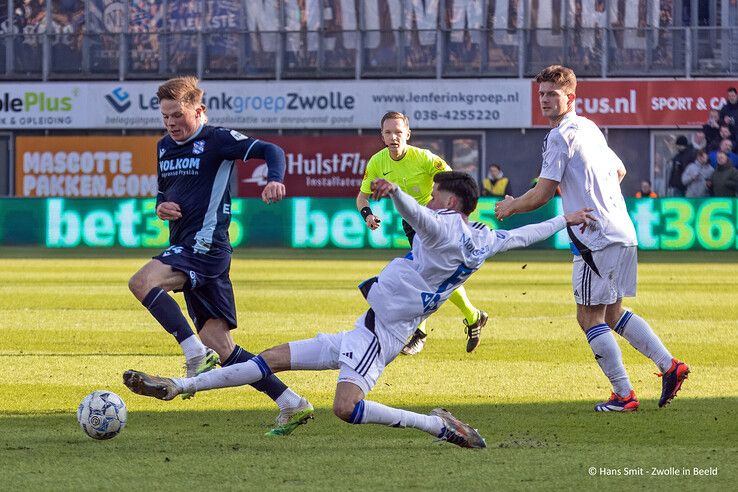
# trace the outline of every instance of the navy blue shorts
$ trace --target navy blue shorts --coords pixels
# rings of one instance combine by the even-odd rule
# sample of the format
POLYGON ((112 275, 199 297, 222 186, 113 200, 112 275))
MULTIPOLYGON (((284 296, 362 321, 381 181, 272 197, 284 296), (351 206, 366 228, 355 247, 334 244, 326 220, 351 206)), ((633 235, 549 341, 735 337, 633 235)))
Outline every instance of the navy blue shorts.
POLYGON ((220 249, 214 249, 206 253, 196 253, 189 247, 174 245, 158 255, 153 257, 175 270, 183 272, 188 278, 182 290, 184 295, 189 315, 199 333, 208 319, 224 319, 232 330, 237 327, 236 310, 232 284, 229 277, 231 258, 231 252, 220 249))

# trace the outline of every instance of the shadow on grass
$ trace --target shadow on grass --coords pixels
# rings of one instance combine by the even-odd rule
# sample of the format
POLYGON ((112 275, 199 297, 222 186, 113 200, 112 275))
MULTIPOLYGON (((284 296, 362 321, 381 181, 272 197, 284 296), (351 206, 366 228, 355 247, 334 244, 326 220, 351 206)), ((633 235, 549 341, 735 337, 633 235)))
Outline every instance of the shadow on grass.
MULTIPOLYGON (((234 259, 314 260, 347 261, 368 260, 387 261, 404 255, 407 251, 400 249, 362 249, 356 250, 334 249, 249 248, 234 249, 234 259)), ((11 246, 0 248, 0 258, 7 259, 73 259, 140 258, 146 260, 161 252, 161 249, 96 248, 80 247, 68 249, 11 246)), ((639 261, 646 263, 738 263, 738 251, 696 251, 639 251, 639 261)), ((571 255, 568 251, 535 249, 517 250, 495 256, 493 262, 571 262, 571 255)))
MULTIPOLYGON (((123 434, 110 441, 96 442, 81 434, 73 415, 0 416, 0 484, 12 484, 16 488, 114 488, 155 487, 174 488, 278 488, 362 490, 406 488, 423 489, 558 488, 631 486, 709 488, 734 483, 738 466, 738 430, 735 426, 737 397, 697 399, 679 398, 665 409, 658 409, 655 401, 644 400, 640 411, 630 414, 595 414, 590 401, 487 405, 449 405, 453 414, 477 427, 488 440, 487 450, 467 450, 445 443, 434 444, 432 438, 421 431, 372 425, 353 426, 339 421, 327 408, 317 408, 316 419, 287 437, 275 438, 263 436, 276 412, 263 410, 223 411, 176 411, 148 412, 132 411, 123 434), (694 477, 694 467, 712 474, 694 477), (654 468, 667 476, 654 475, 654 468)), ((426 413, 430 407, 419 407, 414 410, 426 413)))

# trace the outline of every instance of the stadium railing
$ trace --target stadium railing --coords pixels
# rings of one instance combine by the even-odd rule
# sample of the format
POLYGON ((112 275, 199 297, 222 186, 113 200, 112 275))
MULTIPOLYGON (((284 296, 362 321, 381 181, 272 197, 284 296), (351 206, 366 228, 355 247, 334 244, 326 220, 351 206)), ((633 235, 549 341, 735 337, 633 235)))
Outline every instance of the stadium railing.
POLYGON ((173 74, 190 73, 210 79, 245 78, 271 79, 300 78, 377 78, 398 76, 432 78, 461 77, 529 77, 548 64, 558 62, 572 66, 580 76, 598 77, 649 76, 653 77, 734 76, 738 71, 738 27, 645 27, 637 29, 609 28, 513 29, 356 30, 352 31, 298 31, 248 32, 241 30, 127 33, 5 33, 0 37, 5 49, 0 48, 0 80, 74 80, 95 79, 110 80, 161 79, 173 74))

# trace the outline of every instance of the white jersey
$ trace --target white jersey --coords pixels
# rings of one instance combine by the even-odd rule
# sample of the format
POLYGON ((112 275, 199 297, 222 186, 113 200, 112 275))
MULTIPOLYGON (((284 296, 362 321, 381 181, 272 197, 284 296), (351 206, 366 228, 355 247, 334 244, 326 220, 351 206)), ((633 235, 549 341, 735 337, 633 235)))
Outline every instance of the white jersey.
POLYGON ((577 227, 572 229, 577 238, 592 251, 600 250, 611 244, 621 244, 627 246, 637 246, 635 229, 629 216, 621 190, 617 171, 624 168, 622 161, 608 146, 603 134, 593 122, 586 118, 571 112, 566 114, 558 126, 549 132, 544 142, 542 168, 540 177, 559 182, 564 212, 568 213, 585 208, 592 208, 596 220, 582 234, 577 227))
POLYGON ((450 210, 432 210, 419 205, 413 198, 398 189, 391 196, 397 210, 416 232, 411 253, 405 257, 392 260, 378 276, 378 281, 370 288, 367 298, 381 324, 397 338, 404 341, 413 333, 420 322, 438 309, 459 286, 491 256, 510 249, 523 247, 551 236, 566 226, 563 215, 538 224, 529 225, 509 231, 499 230, 492 231, 482 223, 468 222, 457 212, 450 210))

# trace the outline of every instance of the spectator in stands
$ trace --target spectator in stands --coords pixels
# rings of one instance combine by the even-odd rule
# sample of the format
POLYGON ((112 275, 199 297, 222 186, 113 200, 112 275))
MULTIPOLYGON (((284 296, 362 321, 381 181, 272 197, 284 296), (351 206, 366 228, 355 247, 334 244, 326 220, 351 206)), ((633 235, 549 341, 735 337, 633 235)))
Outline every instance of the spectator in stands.
POLYGON ((725 104, 721 108, 719 112, 719 120, 721 124, 726 124, 732 127, 734 127, 738 121, 738 94, 735 87, 730 87, 727 91, 727 99, 725 104))
POLYGON ((684 186, 682 182, 682 175, 687 165, 695 160, 696 152, 684 135, 679 135, 676 140, 676 144, 677 152, 672 159, 671 171, 669 181, 669 196, 684 196, 684 186))
POLYGON ((705 149, 707 145, 706 137, 704 131, 699 130, 692 134, 691 141, 692 146, 698 151, 705 149))
POLYGON ((729 161, 727 154, 719 151, 717 154, 717 167, 712 176, 710 184, 713 196, 720 197, 736 197, 738 188, 738 170, 729 161))
POLYGON ((734 130, 735 127, 730 127, 726 125, 721 125, 719 131, 720 141, 727 139, 733 141, 733 148, 735 148, 736 140, 734 130))
POLYGON ((698 150, 696 160, 687 166, 682 176, 682 181, 685 186, 685 197, 691 198, 707 196, 710 194, 706 183, 710 180, 714 170, 710 164, 707 154, 704 150, 698 150))
POLYGON ((507 195, 512 195, 512 191, 509 180, 503 173, 499 164, 494 163, 489 166, 487 178, 483 180, 482 196, 490 196, 503 198, 507 195))
POLYGON ((729 139, 725 139, 720 142, 719 150, 714 151, 709 153, 709 157, 710 163, 713 168, 716 168, 717 164, 718 164, 717 157, 720 152, 725 153, 729 161, 736 167, 738 167, 738 155, 733 152, 733 141, 729 139))
POLYGON ((648 180, 641 181, 640 190, 635 194, 635 198, 657 198, 658 194, 651 188, 651 182, 648 180))
POLYGON ((709 111, 707 122, 703 126, 703 131, 705 134, 707 141, 707 146, 708 152, 715 150, 719 147, 720 138, 719 133, 720 126, 719 119, 719 111, 714 109, 709 111))

